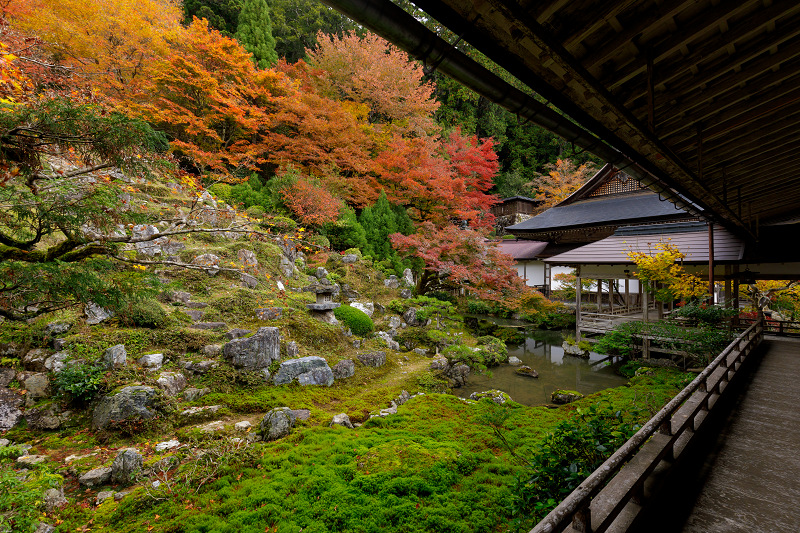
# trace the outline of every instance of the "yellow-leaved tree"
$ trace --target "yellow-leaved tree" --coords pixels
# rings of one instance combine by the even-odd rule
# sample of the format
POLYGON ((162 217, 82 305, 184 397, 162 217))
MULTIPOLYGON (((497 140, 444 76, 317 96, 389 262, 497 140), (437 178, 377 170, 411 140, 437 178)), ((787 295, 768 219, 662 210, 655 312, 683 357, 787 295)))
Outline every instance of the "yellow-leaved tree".
POLYGON ((667 302, 677 299, 688 301, 702 299, 706 296, 706 285, 703 279, 695 275, 687 273, 680 263, 686 256, 675 245, 667 242, 656 242, 648 252, 635 251, 631 250, 626 254, 637 266, 637 277, 644 285, 648 292, 652 293, 657 300, 667 302))

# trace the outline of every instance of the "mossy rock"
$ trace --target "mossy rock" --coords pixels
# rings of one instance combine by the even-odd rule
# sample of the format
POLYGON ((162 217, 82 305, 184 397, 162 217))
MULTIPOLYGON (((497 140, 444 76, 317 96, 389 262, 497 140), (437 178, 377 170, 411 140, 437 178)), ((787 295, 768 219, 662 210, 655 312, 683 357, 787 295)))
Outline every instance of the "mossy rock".
POLYGON ((551 401, 556 404, 565 404, 573 402, 584 398, 583 394, 579 392, 570 390, 563 390, 559 389, 552 392, 551 397, 551 401))

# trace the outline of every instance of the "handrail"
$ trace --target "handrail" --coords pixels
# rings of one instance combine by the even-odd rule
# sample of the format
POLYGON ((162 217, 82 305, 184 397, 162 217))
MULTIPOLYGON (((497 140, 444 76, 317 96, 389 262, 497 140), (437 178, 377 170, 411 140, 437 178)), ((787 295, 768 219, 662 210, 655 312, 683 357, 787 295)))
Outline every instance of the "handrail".
POLYGON ((550 533, 564 530, 572 522, 573 530, 588 533, 605 531, 630 500, 635 497, 634 491, 641 489, 646 479, 663 457, 677 454, 675 443, 691 425, 692 432, 697 429, 694 425, 699 413, 709 409, 712 394, 718 397, 744 359, 763 338, 763 324, 757 321, 726 347, 695 379, 680 392, 554 509, 532 529, 530 533, 550 533), (599 511, 595 513, 591 506, 593 499, 617 474, 623 466, 634 458, 651 441, 654 455, 633 469, 639 468, 638 477, 625 481, 633 487, 624 491, 622 498, 606 508, 607 516, 603 517, 599 511), (686 402, 698 391, 706 393, 694 403, 686 402), (656 444, 654 437, 657 433, 668 436, 656 444), (680 417, 675 414, 686 405, 690 405, 680 417), (727 361, 730 355, 735 355, 734 361, 727 361), (597 529, 593 529, 593 522, 599 522, 597 529))

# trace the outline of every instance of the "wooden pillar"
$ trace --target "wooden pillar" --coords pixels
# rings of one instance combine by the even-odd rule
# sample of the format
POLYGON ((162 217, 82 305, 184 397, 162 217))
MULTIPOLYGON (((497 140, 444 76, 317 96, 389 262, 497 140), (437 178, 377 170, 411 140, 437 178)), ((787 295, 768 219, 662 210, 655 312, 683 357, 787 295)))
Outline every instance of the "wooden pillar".
POLYGON ((625 307, 628 308, 630 307, 630 299, 629 290, 630 286, 628 274, 626 272, 626 275, 624 283, 625 295, 624 299, 625 307))
POLYGON ((614 302, 613 304, 614 296, 614 280, 610 278, 609 283, 609 311, 612 315, 614 311, 614 302))
POLYGON ((708 223, 708 246, 709 268, 708 281, 709 279, 709 293, 711 297, 711 304, 714 304, 714 256, 714 243, 713 224, 710 220, 708 223))
POLYGON ((725 265, 725 275, 724 298, 725 308, 730 308, 732 305, 731 298, 732 300, 732 285, 731 274, 732 270, 730 265, 725 265))
MULTIPOLYGON (((648 294, 646 290, 641 290, 642 298, 643 322, 648 323, 649 321, 649 313, 648 294)), ((643 347, 642 354, 643 358, 648 359, 650 358, 649 339, 642 339, 642 349, 643 347)))
POLYGON ((576 343, 581 341, 581 332, 580 328, 581 318, 581 309, 582 291, 581 282, 580 267, 577 267, 576 270, 576 343))
POLYGON ((597 299, 598 313, 602 312, 602 280, 598 278, 596 281, 597 281, 597 299))

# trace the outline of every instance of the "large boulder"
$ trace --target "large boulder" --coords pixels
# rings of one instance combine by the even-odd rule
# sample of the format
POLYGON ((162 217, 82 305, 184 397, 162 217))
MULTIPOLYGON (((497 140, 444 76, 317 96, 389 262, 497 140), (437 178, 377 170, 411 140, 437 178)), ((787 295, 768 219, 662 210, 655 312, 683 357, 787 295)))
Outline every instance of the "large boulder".
POLYGON ((460 387, 466 384, 470 371, 470 367, 465 364, 456 364, 446 371, 445 375, 450 379, 453 387, 460 387))
POLYGON ((373 316, 375 309, 374 302, 350 302, 350 306, 359 310, 371 317, 373 316))
POLYGON ((316 356, 310 356, 297 359, 289 360, 282 362, 274 378, 274 383, 278 385, 288 384, 295 380, 302 385, 318 385, 331 386, 334 381, 334 374, 324 358, 316 356))
POLYGON ((538 378, 538 372, 529 366, 523 365, 515 369, 515 373, 522 376, 534 378, 538 378))
POLYGON ((253 268, 258 267, 258 260, 256 255, 253 251, 243 248, 238 251, 237 256, 240 261, 244 267, 251 267, 253 268))
POLYGON ((406 268, 403 273, 402 282, 405 287, 412 288, 415 286, 414 278, 413 273, 410 268, 406 268))
POLYGON ((46 512, 52 512, 67 505, 69 501, 64 497, 63 487, 59 488, 51 488, 45 491, 43 503, 46 512))
POLYGON ((22 362, 25 369, 34 372, 43 372, 47 370, 45 364, 51 353, 44 349, 38 348, 28 351, 22 358, 22 362))
POLYGON ((391 333, 383 331, 376 332, 376 337, 380 338, 386 345, 390 349, 395 351, 399 351, 400 347, 399 342, 395 341, 391 333))
POLYGON ((119 451, 112 465, 111 480, 114 483, 130 484, 135 482, 142 469, 143 463, 143 457, 137 450, 131 448, 119 451))
POLYGON ((339 360, 339 362, 331 368, 335 379, 345 379, 351 377, 355 374, 355 365, 353 360, 349 359, 339 360))
POLYGON ((100 467, 89 471, 79 477, 78 481, 82 485, 91 488, 103 485, 110 481, 112 474, 112 467, 100 467))
POLYGON ((154 354, 146 354, 141 356, 138 360, 138 364, 148 369, 153 370, 157 370, 162 366, 164 358, 163 354, 159 353, 154 354))
POLYGON ((164 394, 171 397, 176 396, 185 389, 187 385, 187 381, 184 375, 179 372, 162 372, 156 382, 157 386, 164 391, 164 394))
POLYGON ((396 289, 400 287, 400 281, 397 277, 396 275, 390 275, 388 279, 384 280, 384 286, 391 289, 396 289))
POLYGON ((341 413, 334 416, 329 426, 332 427, 335 425, 338 425, 349 429, 353 429, 354 427, 347 414, 345 413, 341 413))
POLYGON ((106 427, 113 421, 122 421, 132 419, 151 419, 158 414, 157 405, 161 392, 149 386, 130 386, 124 388, 117 393, 105 396, 98 404, 93 411, 92 424, 93 429, 101 429, 106 427))
POLYGON ((16 377, 21 383, 26 391, 26 397, 30 400, 34 400, 50 396, 50 381, 46 373, 21 373, 16 377))
POLYGON ((53 322, 46 325, 44 331, 45 335, 49 336, 54 337, 61 335, 65 333, 70 329, 72 325, 68 323, 62 322, 53 322))
POLYGON ((278 328, 272 327, 262 327, 251 337, 233 340, 225 344, 223 348, 223 354, 235 367, 250 370, 260 370, 268 368, 272 362, 280 360, 280 336, 278 328))
POLYGON ((568 390, 563 390, 559 389, 551 392, 551 399, 552 403, 557 404, 565 404, 573 402, 584 398, 584 395, 576 391, 568 390))
POLYGON ((430 364, 430 369, 433 371, 437 371, 446 372, 450 367, 448 360, 442 354, 437 354, 433 359, 430 364))
POLYGON ((5 389, 0 389, 0 430, 7 430, 13 428, 22 417, 22 412, 21 408, 24 402, 24 397, 16 391, 5 389))
POLYGON ((211 406, 204 406, 190 407, 180 412, 179 419, 182 424, 195 424, 218 417, 217 416, 218 411, 224 408, 220 405, 215 405, 211 406))
POLYGON ((374 351, 356 355, 360 362, 366 366, 377 367, 383 366, 386 362, 386 353, 383 351, 374 351))
POLYGON ((403 318, 408 326, 419 327, 426 325, 426 321, 417 318, 417 308, 411 307, 403 313, 403 318))
POLYGON ((42 407, 27 409, 24 415, 28 428, 38 430, 54 430, 59 428, 66 417, 66 415, 60 412, 56 404, 42 407))
POLYGON ((118 344, 109 348, 104 352, 103 359, 104 364, 107 369, 116 369, 123 368, 126 363, 127 353, 124 344, 118 344))
POLYGON ((113 311, 102 307, 92 302, 88 302, 85 306, 86 323, 90 325, 96 325, 114 316, 113 311))
POLYGON ((499 405, 503 405, 507 402, 511 401, 511 397, 506 393, 497 389, 493 389, 488 391, 478 392, 473 392, 469 398, 476 401, 485 398, 489 398, 495 403, 499 405))
POLYGON ((198 265, 204 267, 204 270, 210 275, 216 275, 219 271, 220 257, 214 254, 206 253, 207 254, 202 254, 196 257, 192 260, 192 264, 198 265))
POLYGON ((151 238, 155 235, 160 234, 159 230, 155 226, 147 224, 140 224, 133 227, 132 232, 134 241, 140 241, 135 243, 136 250, 141 253, 150 256, 161 254, 162 251, 159 243, 155 242, 158 238, 151 238))
POLYGON ((16 375, 16 371, 12 368, 0 368, 0 388, 6 388, 14 380, 16 375))
POLYGON ((289 435, 296 421, 296 417, 290 408, 286 407, 280 407, 271 410, 265 415, 260 424, 260 432, 265 440, 272 441, 289 435))
POLYGON ((55 373, 59 373, 63 369, 67 362, 70 358, 70 354, 65 351, 59 351, 54 354, 47 359, 44 364, 46 370, 51 371, 55 373))

